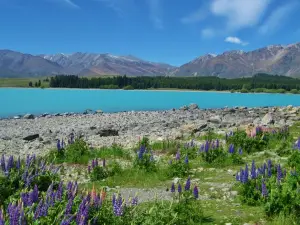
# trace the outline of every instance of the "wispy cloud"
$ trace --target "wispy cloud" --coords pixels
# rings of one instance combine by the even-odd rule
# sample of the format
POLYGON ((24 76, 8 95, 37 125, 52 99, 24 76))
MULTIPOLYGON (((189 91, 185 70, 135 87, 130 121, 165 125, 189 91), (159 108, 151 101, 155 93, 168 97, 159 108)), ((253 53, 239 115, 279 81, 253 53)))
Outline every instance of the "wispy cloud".
POLYGON ((262 34, 268 34, 272 33, 276 31, 283 25, 286 20, 290 15, 290 14, 293 10, 297 9, 298 3, 294 1, 287 4, 277 8, 273 11, 267 19, 259 28, 259 32, 262 34))
POLYGON ((209 13, 208 12, 205 8, 201 8, 197 10, 198 11, 193 12, 190 14, 180 19, 182 20, 180 20, 183 24, 187 24, 194 23, 204 20, 207 17, 209 13))
POLYGON ((152 21, 155 28, 159 29, 163 29, 162 11, 162 9, 161 0, 146 0, 149 7, 150 16, 150 20, 152 21))
POLYGON ((81 8, 71 0, 63 0, 65 3, 71 7, 76 8, 81 8))
POLYGON ((55 3, 63 5, 69 7, 69 8, 80 9, 79 5, 76 4, 76 2, 75 4, 73 0, 46 0, 46 1, 55 3))
POLYGON ((271 0, 213 0, 213 1, 210 7, 211 12, 216 16, 221 17, 225 17, 226 21, 225 27, 230 31, 234 30, 238 30, 242 28, 250 27, 258 24, 262 16, 266 10, 271 0))
POLYGON ((214 29, 210 28, 206 28, 201 31, 201 36, 204 38, 211 38, 215 36, 216 35, 216 31, 214 29))
POLYGON ((242 46, 248 45, 248 42, 245 42, 238 38, 239 37, 234 37, 230 36, 228 37, 223 41, 235 44, 244 45, 242 46))
POLYGON ((122 1, 123 2, 127 2, 129 1, 113 0, 94 0, 97 1, 104 3, 107 7, 109 7, 110 8, 118 14, 118 16, 123 17, 124 15, 124 10, 122 1))

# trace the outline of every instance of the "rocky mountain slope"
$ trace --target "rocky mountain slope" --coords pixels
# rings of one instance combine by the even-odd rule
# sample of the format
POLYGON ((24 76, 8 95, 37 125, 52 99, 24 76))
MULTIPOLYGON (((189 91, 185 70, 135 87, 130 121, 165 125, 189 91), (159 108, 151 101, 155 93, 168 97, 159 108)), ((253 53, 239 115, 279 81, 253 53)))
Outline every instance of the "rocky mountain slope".
POLYGON ((73 74, 83 76, 112 75, 122 75, 126 74, 130 76, 149 75, 151 76, 166 75, 176 67, 167 64, 150 62, 139 59, 133 56, 117 56, 109 54, 100 54, 82 53, 66 54, 44 55, 40 55, 36 56, 8 50, 0 50, 0 77, 22 77, 45 76, 56 74, 73 74))
POLYGON ((41 55, 37 56, 6 50, 0 50, 0 77, 26 77, 59 74, 73 74, 83 76, 118 75, 138 76, 142 75, 155 76, 162 76, 166 75, 177 76, 217 76, 227 78, 233 78, 251 76, 258 73, 264 73, 300 77, 300 43, 285 46, 279 45, 274 45, 247 52, 237 50, 233 51, 228 51, 218 55, 208 54, 195 59, 177 68, 168 64, 151 62, 140 59, 130 55, 126 56, 116 56, 108 53, 104 54, 84 53, 79 52, 71 54, 67 54, 41 55))
POLYGON ((117 56, 109 54, 102 54, 82 53, 78 52, 73 54, 68 54, 42 55, 43 58, 56 63, 63 67, 65 73, 73 74, 86 75, 98 75, 117 74, 124 75, 122 74, 133 75, 150 75, 154 76, 161 75, 165 75, 171 71, 175 67, 165 64, 155 63, 142 60, 138 58, 131 56, 117 56))
POLYGON ((229 51, 219 55, 208 54, 195 59, 192 61, 183 65, 172 72, 173 75, 180 76, 216 76, 228 78, 233 78, 245 76, 250 76, 257 73, 263 73, 276 74, 290 76, 300 76, 300 43, 285 46, 279 45, 268 46, 263 48, 248 52, 238 51, 229 51))
POLYGON ((38 56, 34 56, 29 54, 25 54, 9 50, 0 50, 0 77, 29 77, 36 76, 47 75, 55 73, 59 73, 63 68, 59 64, 44 59, 38 56))

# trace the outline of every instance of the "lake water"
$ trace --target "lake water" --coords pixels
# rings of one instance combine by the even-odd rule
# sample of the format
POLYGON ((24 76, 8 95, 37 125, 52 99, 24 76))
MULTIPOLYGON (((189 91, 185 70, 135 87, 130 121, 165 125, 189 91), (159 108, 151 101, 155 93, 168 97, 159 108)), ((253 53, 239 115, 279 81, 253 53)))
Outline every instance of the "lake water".
POLYGON ((232 93, 210 92, 191 92, 169 91, 146 91, 104 90, 74 89, 39 89, 17 88, 0 88, 0 117, 9 117, 17 115, 23 115, 27 113, 37 114, 48 113, 54 113, 73 112, 80 113, 87 109, 95 110, 100 109, 106 112, 153 110, 166 110, 179 107, 193 103, 197 103, 200 108, 222 108, 226 106, 230 107, 241 106, 253 107, 266 106, 285 106, 289 105, 300 106, 300 95, 284 94, 248 94, 232 93))

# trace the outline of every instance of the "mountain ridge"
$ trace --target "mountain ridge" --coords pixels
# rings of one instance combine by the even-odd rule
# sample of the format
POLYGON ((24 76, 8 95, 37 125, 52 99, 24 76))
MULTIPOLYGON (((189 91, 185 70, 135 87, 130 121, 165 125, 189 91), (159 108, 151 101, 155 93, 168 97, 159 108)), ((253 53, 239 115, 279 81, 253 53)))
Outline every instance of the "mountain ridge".
POLYGON ((172 71, 172 75, 179 76, 217 76, 227 78, 233 78, 245 76, 252 76, 257 73, 278 74, 288 76, 300 76, 300 43, 293 43, 295 44, 283 45, 272 45, 246 52, 239 50, 226 51, 218 55, 208 54, 198 57, 187 63, 172 71))
POLYGON ((147 61, 131 55, 127 55, 119 56, 108 53, 97 53, 77 52, 69 54, 62 53, 54 54, 45 54, 35 55, 23 53, 6 49, 0 51, 0 77, 21 77, 46 76, 60 74, 72 74, 82 76, 121 75, 127 74, 129 76, 215 76, 227 78, 232 78, 252 76, 257 73, 263 73, 283 75, 287 76, 300 77, 300 42, 298 43, 283 45, 270 45, 250 51, 234 50, 228 51, 218 54, 206 54, 198 57, 178 67, 173 66, 166 63, 147 61))

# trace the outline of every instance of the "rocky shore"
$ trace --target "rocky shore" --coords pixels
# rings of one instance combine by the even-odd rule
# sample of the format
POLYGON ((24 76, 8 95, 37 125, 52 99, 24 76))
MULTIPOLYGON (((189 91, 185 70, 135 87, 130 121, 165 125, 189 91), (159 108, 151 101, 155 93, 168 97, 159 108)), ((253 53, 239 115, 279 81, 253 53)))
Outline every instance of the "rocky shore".
POLYGON ((55 148, 57 140, 64 138, 66 141, 70 135, 74 134, 75 136, 84 138, 91 147, 95 147, 108 146, 114 143, 122 145, 125 147, 130 147, 137 143, 139 137, 147 136, 153 141, 167 139, 178 139, 189 137, 193 134, 195 137, 199 136, 210 128, 222 133, 243 126, 267 125, 281 127, 285 125, 291 126, 295 121, 299 121, 299 117, 300 107, 286 106, 288 107, 275 107, 253 108, 240 107, 220 109, 199 109, 197 105, 193 104, 174 110, 162 111, 126 112, 112 113, 78 114, 46 115, 34 118, 34 116, 28 116, 24 118, 4 119, 0 120, 0 153, 19 155, 23 156, 33 153, 40 155, 46 154, 51 148, 55 148))

